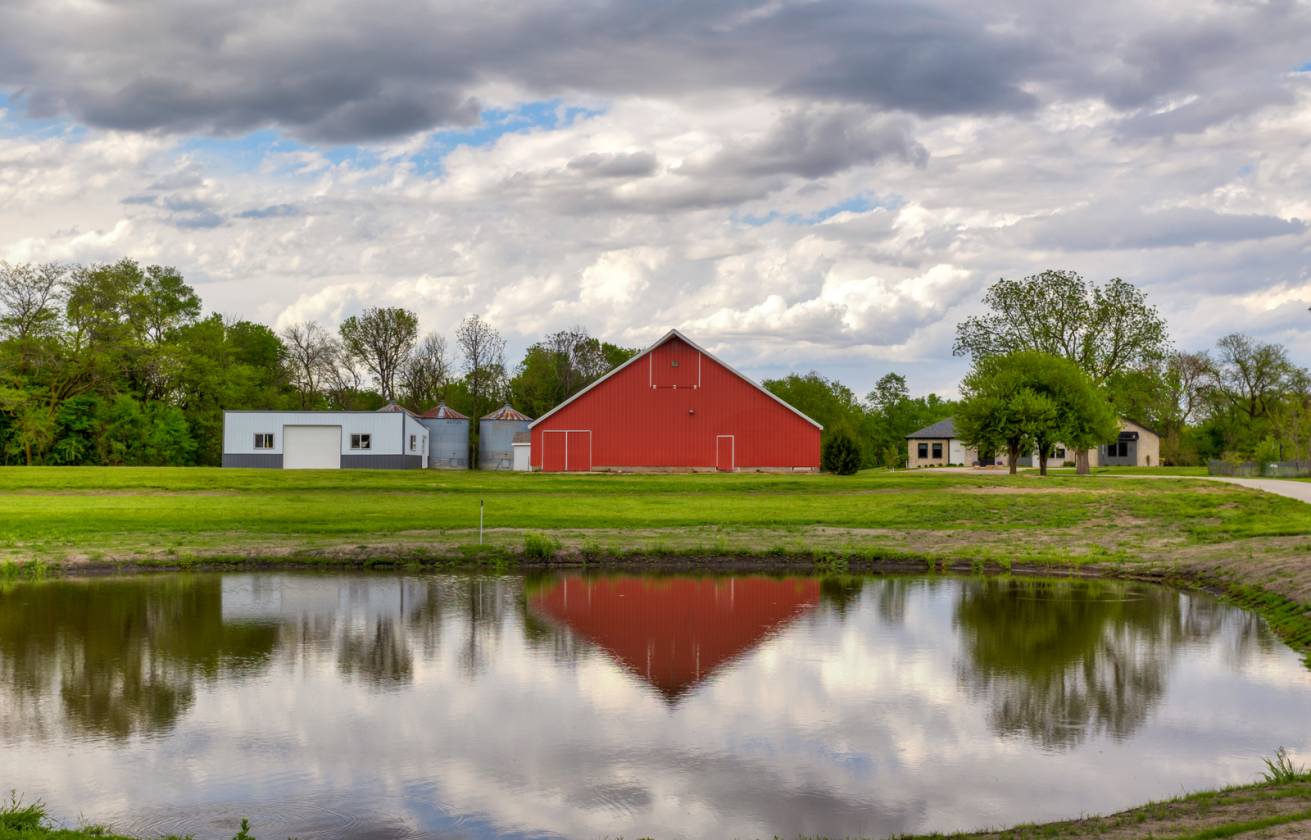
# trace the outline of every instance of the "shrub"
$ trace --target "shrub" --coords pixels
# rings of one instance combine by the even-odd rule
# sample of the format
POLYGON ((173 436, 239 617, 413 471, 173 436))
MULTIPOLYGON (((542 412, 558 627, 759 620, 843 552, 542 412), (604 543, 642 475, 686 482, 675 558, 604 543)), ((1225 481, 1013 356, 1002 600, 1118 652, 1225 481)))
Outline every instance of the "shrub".
POLYGON ((528 558, 545 560, 553 558, 561 547, 561 543, 549 535, 538 533, 525 533, 524 538, 524 555, 528 558))
POLYGON ((855 473, 860 469, 861 457, 859 449, 856 443, 848 433, 842 430, 837 430, 829 435, 822 448, 821 465, 824 471, 840 475, 850 475, 855 473))

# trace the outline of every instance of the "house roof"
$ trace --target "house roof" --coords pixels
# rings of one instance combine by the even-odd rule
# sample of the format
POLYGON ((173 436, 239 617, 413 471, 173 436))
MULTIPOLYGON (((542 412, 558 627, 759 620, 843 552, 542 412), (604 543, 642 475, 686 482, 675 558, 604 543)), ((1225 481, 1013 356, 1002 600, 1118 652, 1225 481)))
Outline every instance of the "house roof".
POLYGON ((1129 422, 1158 437, 1160 437, 1160 433, 1154 428, 1139 420, 1132 417, 1122 416, 1121 415, 1120 420, 1129 422))
MULTIPOLYGON (((910 434, 905 437, 909 439, 955 439, 954 418, 947 418, 910 434)), ((1155 435, 1159 435, 1155 430, 1140 421, 1127 417, 1121 417, 1120 420, 1129 422, 1155 435)))
POLYGON ((953 418, 948 418, 925 427, 906 436, 909 439, 951 439, 956 437, 953 418))
POLYGON ((421 417, 425 419, 468 419, 467 416, 447 406, 444 401, 422 413, 421 417))
POLYGON ((482 417, 481 420, 506 421, 529 421, 533 419, 515 409, 507 403, 496 410, 482 417))
POLYGON ((671 329, 659 339, 648 347, 564 401, 533 422, 530 426, 535 426, 597 387, 626 368, 636 363, 656 349, 674 338, 677 338, 787 409, 819 429, 823 429, 822 425, 800 411, 688 338, 677 329, 671 329))

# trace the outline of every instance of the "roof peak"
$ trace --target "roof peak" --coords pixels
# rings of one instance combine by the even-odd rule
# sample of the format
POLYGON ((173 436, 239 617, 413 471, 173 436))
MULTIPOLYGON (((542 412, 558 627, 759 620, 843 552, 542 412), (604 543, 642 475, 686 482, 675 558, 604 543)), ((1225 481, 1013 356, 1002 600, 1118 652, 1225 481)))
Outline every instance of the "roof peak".
POLYGON ((625 362, 612 369, 535 420, 532 424, 535 426, 595 388, 615 375, 649 354, 672 338, 676 337, 701 354, 728 371, 812 425, 822 430, 824 426, 765 388, 754 380, 742 373, 707 350, 688 337, 677 328, 671 328, 654 342, 625 362))

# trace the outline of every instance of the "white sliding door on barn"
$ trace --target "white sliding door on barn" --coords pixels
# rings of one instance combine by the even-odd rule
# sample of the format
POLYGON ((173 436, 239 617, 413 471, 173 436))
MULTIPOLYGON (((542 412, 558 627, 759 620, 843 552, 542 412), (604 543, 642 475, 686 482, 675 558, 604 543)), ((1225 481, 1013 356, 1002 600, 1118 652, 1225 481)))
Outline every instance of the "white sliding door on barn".
POLYGON ((341 426, 312 426, 304 425, 296 426, 288 425, 283 427, 283 469, 337 469, 341 467, 342 431, 341 426))

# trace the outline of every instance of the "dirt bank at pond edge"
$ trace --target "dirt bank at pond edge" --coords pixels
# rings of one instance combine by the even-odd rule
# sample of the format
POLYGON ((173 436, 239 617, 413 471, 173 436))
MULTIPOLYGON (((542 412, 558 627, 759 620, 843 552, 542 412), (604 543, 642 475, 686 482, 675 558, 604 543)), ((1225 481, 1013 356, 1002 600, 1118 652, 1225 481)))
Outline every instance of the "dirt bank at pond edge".
POLYGON ((248 545, 238 552, 212 551, 185 554, 129 552, 119 555, 75 556, 58 565, 38 562, 0 566, 0 580, 49 574, 88 575, 123 572, 295 568, 389 569, 498 572, 561 569, 601 571, 740 572, 796 573, 835 576, 850 574, 966 574, 1092 577, 1146 581, 1207 592, 1263 616, 1281 639, 1311 660, 1311 567, 1306 538, 1271 538, 1196 546, 1161 546, 1156 560, 1135 559, 1123 551, 1031 556, 1013 561, 993 559, 1001 545, 989 545, 989 556, 969 556, 969 549, 979 547, 983 534, 943 533, 937 553, 886 547, 843 548, 875 535, 871 532, 826 528, 800 540, 793 533, 787 544, 771 545, 763 540, 755 550, 742 546, 684 544, 672 547, 640 538, 646 545, 625 551, 579 539, 577 534, 539 535, 507 530, 487 533, 501 542, 484 545, 417 540, 382 540, 295 548, 286 544, 248 545), (523 543, 508 542, 517 535, 523 543))
MULTIPOLYGON (((1104 817, 1089 817, 1061 822, 1016 827, 1005 830, 953 835, 958 840, 1028 840, 1032 838, 1052 838, 1056 840, 1135 840, 1146 837, 1175 840, 1197 840, 1235 836, 1265 840, 1304 838, 1311 832, 1311 776, 1301 780, 1282 784, 1267 783, 1189 795, 1170 801, 1150 804, 1104 817)), ((900 840, 927 840, 927 837, 907 837, 900 840)))

